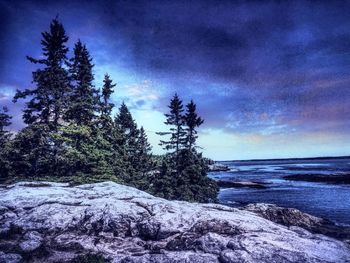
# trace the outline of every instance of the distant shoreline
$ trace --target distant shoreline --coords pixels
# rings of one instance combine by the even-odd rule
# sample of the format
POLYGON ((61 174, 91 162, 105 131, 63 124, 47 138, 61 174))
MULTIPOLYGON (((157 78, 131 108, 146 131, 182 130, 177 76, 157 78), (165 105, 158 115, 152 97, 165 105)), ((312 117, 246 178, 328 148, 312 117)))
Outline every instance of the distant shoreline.
POLYGON ((310 160, 316 160, 335 159, 345 159, 350 158, 350 156, 334 156, 330 157, 310 157, 292 158, 285 158, 267 159, 256 159, 238 160, 215 160, 215 162, 245 162, 264 161, 287 161, 310 160))

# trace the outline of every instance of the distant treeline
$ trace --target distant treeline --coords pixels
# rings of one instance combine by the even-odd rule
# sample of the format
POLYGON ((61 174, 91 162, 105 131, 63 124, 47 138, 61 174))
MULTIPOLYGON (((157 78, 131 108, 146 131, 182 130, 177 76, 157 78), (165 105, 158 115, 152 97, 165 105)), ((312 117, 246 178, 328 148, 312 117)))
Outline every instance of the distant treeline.
POLYGON ((14 98, 14 102, 20 99, 26 99, 23 120, 27 126, 16 134, 12 134, 5 129, 12 123, 6 106, 0 112, 0 178, 2 182, 13 182, 19 180, 48 180, 65 181, 73 183, 85 183, 109 180, 133 186, 164 198, 203 202, 215 201, 218 189, 217 184, 206 176, 208 170, 207 161, 196 149, 197 129, 204 121, 196 113, 196 104, 192 101, 184 107, 182 101, 176 94, 170 101, 169 113, 165 114, 169 131, 158 133, 168 138, 160 142, 168 154, 154 158, 143 127, 138 127, 126 105, 122 103, 116 116, 112 117, 112 110, 115 106, 110 99, 116 85, 107 73, 104 78, 103 86, 99 89, 94 86, 94 79, 92 59, 87 48, 80 40, 75 44, 72 58, 68 58, 68 38, 63 25, 55 18, 50 25, 49 32, 42 32, 42 59, 27 57, 30 62, 38 65, 38 69, 32 73, 33 88, 22 91, 18 90, 14 98))

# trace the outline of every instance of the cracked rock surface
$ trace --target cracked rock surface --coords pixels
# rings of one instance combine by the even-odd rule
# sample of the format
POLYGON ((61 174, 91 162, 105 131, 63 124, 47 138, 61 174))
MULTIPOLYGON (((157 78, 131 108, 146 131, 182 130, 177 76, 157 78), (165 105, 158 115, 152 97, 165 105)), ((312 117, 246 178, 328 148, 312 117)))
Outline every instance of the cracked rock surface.
POLYGON ((37 183, 20 183, 0 188, 0 262, 68 262, 79 255, 98 254, 114 262, 195 262, 225 262, 346 262, 350 262, 350 250, 347 244, 323 235, 311 233, 299 227, 292 228, 275 223, 252 212, 214 204, 202 204, 164 200, 130 187, 108 182, 70 187, 66 184, 39 182, 37 183))

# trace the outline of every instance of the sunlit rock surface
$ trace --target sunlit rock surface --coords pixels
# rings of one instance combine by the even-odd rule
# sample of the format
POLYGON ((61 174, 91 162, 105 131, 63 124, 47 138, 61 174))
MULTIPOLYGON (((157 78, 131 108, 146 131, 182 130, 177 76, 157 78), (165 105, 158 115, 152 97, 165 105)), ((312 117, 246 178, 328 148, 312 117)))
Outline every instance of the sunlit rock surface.
POLYGON ((249 262, 350 262, 350 249, 345 243, 322 235, 313 234, 299 227, 289 228, 261 217, 251 212, 214 204, 200 204, 166 200, 154 197, 142 191, 110 182, 70 187, 66 184, 50 183, 20 183, 0 189, 0 262, 68 262, 75 257, 86 254, 98 254, 114 262, 249 262))

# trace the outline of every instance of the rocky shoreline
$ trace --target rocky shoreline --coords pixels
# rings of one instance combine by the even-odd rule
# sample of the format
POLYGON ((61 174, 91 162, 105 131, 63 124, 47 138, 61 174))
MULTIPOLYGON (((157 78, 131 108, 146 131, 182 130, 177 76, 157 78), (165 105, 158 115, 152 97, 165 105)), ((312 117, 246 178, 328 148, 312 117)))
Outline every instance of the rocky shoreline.
POLYGON ((268 183, 259 182, 245 181, 239 181, 221 180, 217 180, 216 182, 220 188, 240 188, 245 187, 249 188, 262 189, 266 189, 268 184, 268 183))
MULTIPOLYGON (((18 183, 0 189, 0 262, 72 262, 79 257, 98 256, 108 262, 170 262, 215 262, 219 263, 250 262, 349 262, 350 252, 348 243, 316 233, 320 228, 328 223, 323 220, 297 211, 264 204, 249 205, 240 209, 214 204, 203 204, 164 200, 130 187, 108 182, 71 187, 66 184, 52 183, 34 183, 18 183)), ((346 241, 346 237, 338 238, 346 241)))

